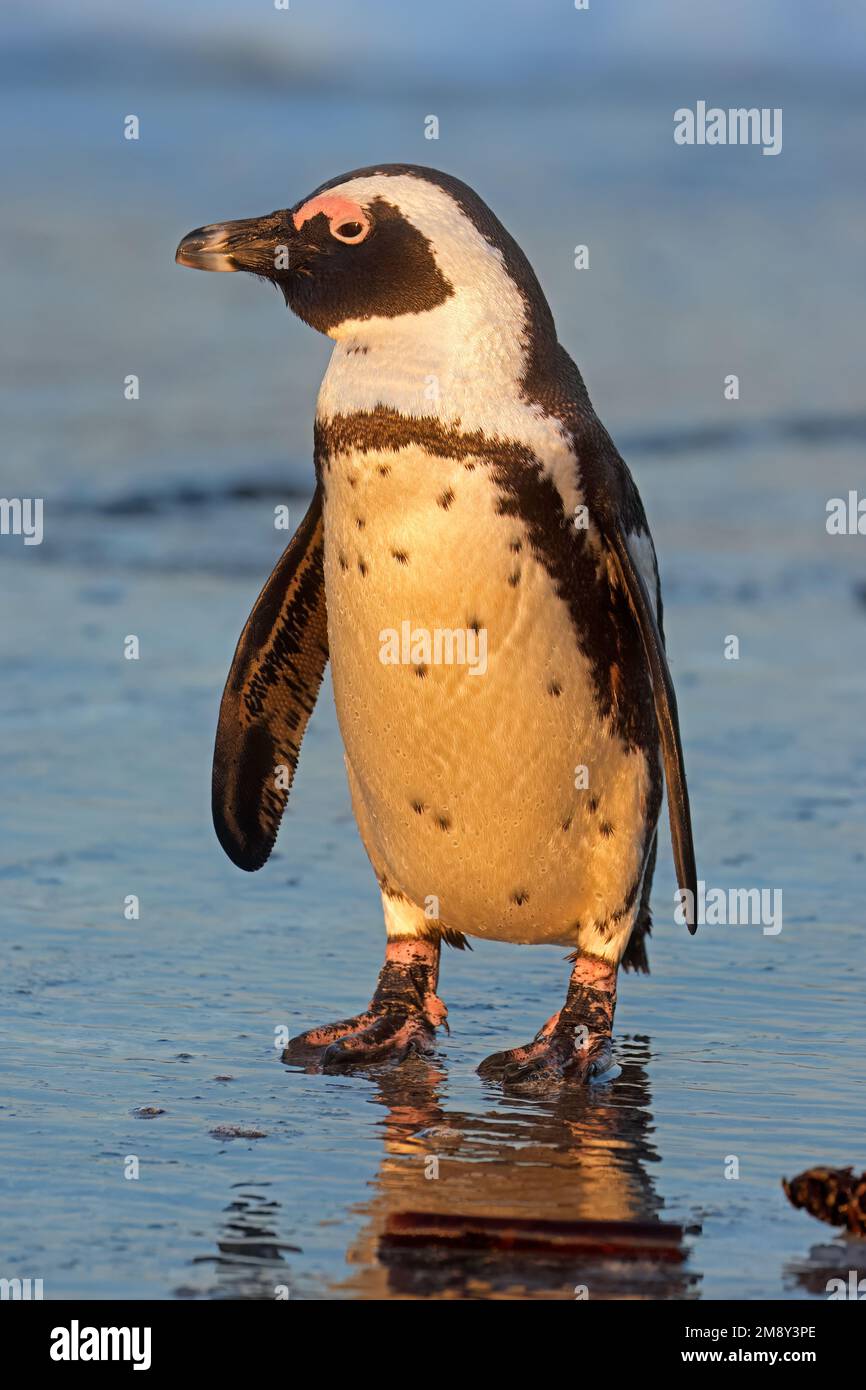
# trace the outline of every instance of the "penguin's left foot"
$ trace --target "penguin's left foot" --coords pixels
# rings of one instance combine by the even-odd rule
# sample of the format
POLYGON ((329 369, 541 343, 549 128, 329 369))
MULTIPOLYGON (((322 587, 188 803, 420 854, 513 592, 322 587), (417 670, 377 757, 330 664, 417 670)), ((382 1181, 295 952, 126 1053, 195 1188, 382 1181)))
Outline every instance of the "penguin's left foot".
POLYGON ((531 1044, 493 1054, 482 1062, 477 1071, 486 1079, 500 1081, 506 1088, 531 1092, 546 1092, 565 1085, 613 1080, 620 1072, 613 1059, 611 1036, 616 996, 616 966, 597 957, 579 955, 575 961, 564 1008, 546 1022, 531 1044))
POLYGON ((323 1071, 336 1071, 387 1061, 401 1062, 411 1054, 428 1055, 434 1051, 435 1029, 446 1022, 447 1009, 436 993, 440 944, 406 937, 389 939, 386 957, 369 1009, 351 1019, 310 1030, 290 1040, 283 1054, 282 1061, 295 1064, 316 1063, 323 1071))

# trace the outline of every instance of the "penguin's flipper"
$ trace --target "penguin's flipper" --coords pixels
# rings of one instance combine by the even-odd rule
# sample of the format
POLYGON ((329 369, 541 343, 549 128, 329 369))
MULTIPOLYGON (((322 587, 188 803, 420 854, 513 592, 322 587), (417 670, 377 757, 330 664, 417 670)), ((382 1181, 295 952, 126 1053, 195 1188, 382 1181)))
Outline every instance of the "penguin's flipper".
POLYGON ((313 712, 328 656, 323 560, 322 495, 317 487, 308 511, 261 592, 241 633, 223 694, 215 744, 212 786, 212 813, 218 839, 231 860, 250 872, 263 866, 271 852, 291 786, 305 729, 313 712))
POLYGON ((644 581, 630 553, 624 528, 618 518, 610 517, 603 531, 613 563, 625 590, 639 627, 651 674, 655 707, 662 745, 673 851, 679 889, 691 895, 683 900, 686 919, 691 934, 696 931, 695 908, 697 900, 697 875, 686 778, 675 693, 666 657, 663 640, 644 581))

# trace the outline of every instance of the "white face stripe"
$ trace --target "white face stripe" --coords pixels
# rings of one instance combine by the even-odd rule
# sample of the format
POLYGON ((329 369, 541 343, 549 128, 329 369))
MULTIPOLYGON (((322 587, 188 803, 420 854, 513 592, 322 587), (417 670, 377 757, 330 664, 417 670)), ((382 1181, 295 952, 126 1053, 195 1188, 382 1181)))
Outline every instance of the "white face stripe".
POLYGON ((318 418, 388 406, 407 416, 432 416, 465 432, 479 431, 522 443, 530 448, 555 481, 569 515, 581 501, 576 459, 563 426, 523 398, 521 385, 527 367, 527 311, 522 294, 506 270, 501 252, 490 244, 447 191, 436 184, 415 176, 378 174, 348 181, 328 191, 328 197, 346 198, 368 207, 377 196, 394 205, 429 241, 439 269, 453 287, 455 294, 431 310, 394 317, 342 321, 331 333, 337 344, 319 394, 318 418))

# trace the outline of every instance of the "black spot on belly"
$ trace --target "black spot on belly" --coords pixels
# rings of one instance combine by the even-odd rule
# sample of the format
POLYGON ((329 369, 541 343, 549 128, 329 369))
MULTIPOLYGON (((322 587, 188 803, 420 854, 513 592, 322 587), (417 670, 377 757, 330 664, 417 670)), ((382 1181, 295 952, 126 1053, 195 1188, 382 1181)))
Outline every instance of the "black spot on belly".
POLYGON ((482 628, 482 625, 480 621, 477 617, 474 617, 467 622, 467 628, 478 634, 479 634, 482 628))
POLYGON ((338 557, 340 568, 344 571, 348 570, 348 563, 344 554, 340 552, 338 557))
POLYGON ((353 489, 357 487, 357 479, 350 475, 348 478, 349 485, 353 489))
POLYGON ((437 816, 436 819, 437 826, 443 831, 448 831, 451 827, 451 821, 447 815, 442 814, 437 816))
POLYGON ((454 500, 455 495, 452 489, 448 487, 437 499, 437 503, 442 509, 447 511, 451 506, 454 500))
POLYGON ((391 469, 389 465, 379 465, 377 470, 380 476, 385 477, 389 476, 391 472, 391 469))
POLYGON ((408 554, 404 551, 400 550, 395 550, 391 552, 394 559, 401 565, 407 565, 409 560, 408 554))
POLYGON ((590 813, 594 814, 598 811, 599 804, 598 800, 595 796, 591 796, 588 800, 588 808, 590 813))
POLYGON ((469 460, 463 463, 465 471, 474 471, 477 466, 475 460, 469 460))
POLYGON ((612 824, 606 821, 602 821, 599 827, 600 833, 606 838, 611 838, 614 834, 614 828, 612 824))
POLYGON ((368 568, 367 564, 363 559, 359 558, 358 563, 358 569, 362 577, 366 577, 368 572, 368 568))
POLYGON ((570 829, 572 824, 572 817, 569 816, 567 819, 562 822, 562 830, 567 833, 570 829))
POLYGON ((365 526, 365 519, 359 516, 360 517, 356 517, 356 526, 358 530, 363 530, 365 526))
POLYGON ((557 680, 553 680, 547 685, 548 693, 552 696, 557 697, 561 696, 562 688, 560 684, 557 680))
POLYGON ((416 814, 420 815, 424 813, 425 807, 421 801, 417 800, 412 800, 410 803, 412 809, 416 814))
POLYGON ((513 892, 511 896, 511 902, 519 907, 523 905, 529 900, 529 895, 527 891, 523 889, 518 889, 513 892))
POLYGON ((520 570, 516 570, 509 575, 508 582, 511 587, 517 587, 519 584, 521 576, 520 570))
POLYGON ((417 664, 414 668, 416 676, 420 679, 426 679, 428 668, 422 664, 417 664))
POLYGON ((522 541, 518 539, 511 541, 509 549, 513 552, 511 553, 519 554, 522 550, 522 541))

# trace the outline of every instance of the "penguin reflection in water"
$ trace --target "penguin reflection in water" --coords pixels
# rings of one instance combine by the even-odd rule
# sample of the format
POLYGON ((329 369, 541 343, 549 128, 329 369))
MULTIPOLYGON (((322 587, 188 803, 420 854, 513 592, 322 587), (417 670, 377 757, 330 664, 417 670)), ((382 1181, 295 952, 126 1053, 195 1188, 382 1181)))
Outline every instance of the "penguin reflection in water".
POLYGON ((581 374, 557 340, 552 314, 526 256, 479 197, 456 178, 419 166, 382 164, 333 179, 288 210, 196 229, 177 248, 178 263, 211 271, 245 270, 277 284, 295 315, 336 342, 318 397, 315 430, 316 490, 309 510, 263 589, 242 632, 223 696, 215 749, 212 808, 219 841, 237 866, 256 871, 269 857, 328 657, 355 818, 381 888, 386 930, 385 962, 369 1006, 351 1019, 311 1029, 291 1041, 283 1059, 335 1069, 429 1052, 447 1010, 436 994, 441 942, 463 949, 467 937, 571 947, 573 967, 565 1003, 528 1044, 497 1053, 481 1064, 481 1074, 523 1090, 615 1076, 611 1039, 618 966, 644 971, 664 766, 676 869, 684 904, 695 901, 696 874, 675 698, 664 650, 661 596, 653 542, 634 481, 591 405, 581 374), (484 636, 486 663, 433 660, 419 633, 484 636), (413 635, 408 661, 383 660, 383 636, 408 624, 413 635))

